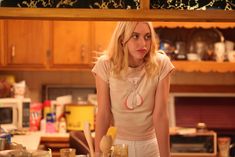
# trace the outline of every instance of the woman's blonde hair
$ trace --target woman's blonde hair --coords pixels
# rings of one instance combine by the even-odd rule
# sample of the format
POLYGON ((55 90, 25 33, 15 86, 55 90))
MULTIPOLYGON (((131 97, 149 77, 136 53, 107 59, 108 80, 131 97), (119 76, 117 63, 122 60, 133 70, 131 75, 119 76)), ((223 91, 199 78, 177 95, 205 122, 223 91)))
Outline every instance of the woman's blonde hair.
MULTIPOLYGON (((111 62, 112 67, 111 71, 114 75, 119 76, 122 70, 127 71, 128 65, 128 49, 126 45, 126 44, 131 37, 134 30, 139 22, 137 21, 125 21, 123 22, 119 22, 116 27, 111 39, 107 52, 107 54, 111 62)), ((158 64, 156 59, 157 55, 156 52, 159 42, 158 38, 154 30, 151 22, 146 22, 148 25, 150 29, 151 37, 151 43, 150 52, 146 54, 146 55, 144 59, 146 72, 147 72, 148 76, 151 76, 155 74, 158 70, 158 64)))

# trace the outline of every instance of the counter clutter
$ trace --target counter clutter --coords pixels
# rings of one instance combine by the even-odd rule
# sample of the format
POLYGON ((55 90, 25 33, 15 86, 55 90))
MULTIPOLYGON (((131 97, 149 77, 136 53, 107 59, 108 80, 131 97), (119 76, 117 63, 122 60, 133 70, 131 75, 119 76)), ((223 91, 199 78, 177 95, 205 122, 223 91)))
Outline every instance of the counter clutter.
MULTIPOLYGON (((69 147, 69 133, 56 133, 50 134, 52 133, 45 133, 41 132, 37 131, 39 132, 26 132, 26 134, 18 135, 13 135, 10 140, 10 144, 9 142, 3 150, 5 151, 0 151, 0 157, 1 157, 2 153, 4 154, 14 150, 26 150, 30 152, 30 153, 37 152, 36 154, 40 153, 39 150, 43 150, 47 152, 51 150, 52 157, 53 156, 58 156, 58 153, 54 152, 54 148, 48 149, 42 147, 42 144, 46 144, 46 143, 50 144, 51 143, 55 145, 56 144, 53 143, 55 138, 57 143, 59 140, 65 142, 66 144, 67 145, 63 144, 60 148, 69 147)), ((49 157, 48 155, 44 157, 49 157)), ((45 156, 41 156, 39 157, 43 157, 45 156)))
MULTIPOLYGON (((171 143, 171 154, 173 157, 188 156, 195 156, 199 157, 206 156, 215 157, 221 153, 221 148, 223 153, 228 153, 229 147, 225 150, 224 147, 222 148, 222 145, 231 146, 229 141, 228 143, 229 138, 218 138, 215 132, 208 130, 202 131, 201 129, 199 132, 194 128, 173 128, 170 130, 171 136, 170 135, 171 143), (217 153, 217 140, 219 141, 218 145, 219 153, 217 153)), ((17 152, 14 150, 18 149, 27 151, 26 153, 36 154, 41 153, 46 155, 41 157, 61 157, 61 152, 59 151, 65 148, 68 149, 74 148, 69 146, 69 133, 44 133, 39 131, 37 132, 27 132, 23 135, 13 135, 11 139, 11 148, 13 152, 17 152), (44 143, 48 147, 41 147, 44 143), (47 148, 51 148, 52 152, 47 148), (39 151, 43 149, 45 151, 39 151), (47 154, 49 150, 49 155, 47 154), (57 147, 55 150, 55 146, 57 147)), ((127 153, 127 147, 123 145, 119 146, 112 145, 116 135, 116 128, 110 127, 106 135, 102 139, 100 145, 101 150, 104 156, 110 156, 110 154, 124 152, 122 153, 127 153)), ((0 151, 0 157, 3 157, 2 154, 10 152, 6 150, 4 151, 0 151)), ((89 134, 93 137, 94 137, 94 134, 89 134)), ((90 152, 94 150, 90 149, 90 152)), ((29 157, 34 157, 32 155, 29 157)), ((36 157, 40 156, 35 156, 36 157)))

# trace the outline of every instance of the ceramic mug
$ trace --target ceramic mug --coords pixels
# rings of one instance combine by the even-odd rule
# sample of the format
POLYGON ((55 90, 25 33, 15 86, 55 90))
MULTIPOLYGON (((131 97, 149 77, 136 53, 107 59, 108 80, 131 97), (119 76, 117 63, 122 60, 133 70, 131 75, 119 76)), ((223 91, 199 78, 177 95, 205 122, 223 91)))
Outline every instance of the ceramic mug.
POLYGON ((224 42, 216 42, 214 45, 214 50, 216 58, 216 61, 219 62, 223 62, 225 58, 225 46, 224 42))
POLYGON ((225 48, 226 52, 228 52, 233 51, 234 47, 234 42, 232 41, 227 41, 229 40, 225 41, 225 48))

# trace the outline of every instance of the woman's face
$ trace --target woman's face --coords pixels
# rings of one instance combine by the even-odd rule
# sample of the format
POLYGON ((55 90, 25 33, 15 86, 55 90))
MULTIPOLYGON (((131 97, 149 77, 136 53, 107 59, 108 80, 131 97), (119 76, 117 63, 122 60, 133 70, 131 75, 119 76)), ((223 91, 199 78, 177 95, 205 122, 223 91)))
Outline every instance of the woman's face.
POLYGON ((146 54, 150 51, 151 43, 151 34, 150 29, 147 23, 141 22, 139 22, 136 26, 136 27, 132 34, 130 38, 127 42, 127 46, 129 53, 129 66, 138 66, 143 63, 143 60, 146 54))

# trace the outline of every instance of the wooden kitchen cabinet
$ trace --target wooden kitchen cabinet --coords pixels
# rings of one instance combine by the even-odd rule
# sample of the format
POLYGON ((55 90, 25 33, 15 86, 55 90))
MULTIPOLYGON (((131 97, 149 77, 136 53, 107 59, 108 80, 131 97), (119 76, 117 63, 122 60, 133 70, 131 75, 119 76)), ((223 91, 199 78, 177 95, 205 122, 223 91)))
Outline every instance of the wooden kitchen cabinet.
POLYGON ((6 64, 9 69, 9 67, 16 68, 41 68, 46 66, 47 58, 47 53, 49 50, 49 45, 50 41, 49 34, 49 21, 29 20, 8 20, 4 21, 4 43, 5 47, 4 50, 6 53, 6 64))
POLYGON ((0 20, 0 66, 1 68, 4 64, 4 60, 3 51, 4 53, 3 48, 3 38, 4 40, 3 31, 3 22, 4 21, 0 20))
MULTIPOLYGON (((59 70, 63 69, 68 70, 75 69, 77 70, 90 68, 98 55, 106 49, 111 38, 111 36, 116 25, 116 22, 106 22, 88 21, 58 21, 24 20, 5 20, 2 30, 4 30, 4 50, 6 57, 5 56, 6 64, 6 70, 11 69, 13 70, 18 69, 31 69, 36 67, 41 70, 59 70)), ((4 57, 1 57, 0 66, 4 57)), ((3 41, 3 34, 2 39, 3 41)))
POLYGON ((97 57, 105 50, 106 50, 111 39, 113 33, 116 26, 117 22, 111 21, 113 22, 107 21, 94 21, 96 22, 92 22, 92 29, 93 39, 92 56, 92 61, 95 61, 96 57, 97 57))
POLYGON ((107 48, 109 42, 114 29, 116 25, 116 22, 99 22, 95 21, 91 22, 87 21, 53 21, 53 28, 52 32, 53 36, 52 43, 53 43, 52 54, 52 67, 57 68, 86 68, 90 66, 94 62, 96 57, 107 48))
POLYGON ((52 36, 53 36, 52 41, 52 58, 51 63, 52 69, 53 67, 60 68, 82 68, 88 66, 90 62, 91 54, 91 33, 90 31, 91 27, 91 23, 87 21, 53 21, 52 36))

